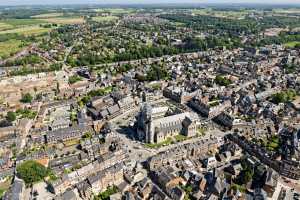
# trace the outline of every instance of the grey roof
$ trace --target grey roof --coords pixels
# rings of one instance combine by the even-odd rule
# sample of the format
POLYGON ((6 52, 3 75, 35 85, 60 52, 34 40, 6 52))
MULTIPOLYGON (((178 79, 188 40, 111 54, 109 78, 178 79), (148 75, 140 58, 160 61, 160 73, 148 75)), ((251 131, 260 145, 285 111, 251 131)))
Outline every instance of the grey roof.
POLYGON ((214 186, 213 185, 215 191, 219 194, 225 189, 223 188, 225 188, 223 183, 221 179, 219 178, 217 178, 215 183, 214 186))
POLYGON ((100 115, 104 118, 105 117, 109 114, 107 110, 108 109, 103 109, 105 110, 100 111, 100 115))
POLYGON ((19 179, 16 177, 15 177, 12 187, 10 189, 3 198, 5 200, 20 200, 20 199, 22 195, 21 195, 23 192, 24 187, 25 189, 25 184, 23 180, 19 179))
POLYGON ((64 200, 76 200, 77 198, 76 199, 76 194, 71 190, 65 192, 61 195, 61 199, 64 200))
POLYGON ((119 111, 120 109, 118 104, 116 104, 112 106, 107 109, 109 113, 109 114, 113 114, 119 111))

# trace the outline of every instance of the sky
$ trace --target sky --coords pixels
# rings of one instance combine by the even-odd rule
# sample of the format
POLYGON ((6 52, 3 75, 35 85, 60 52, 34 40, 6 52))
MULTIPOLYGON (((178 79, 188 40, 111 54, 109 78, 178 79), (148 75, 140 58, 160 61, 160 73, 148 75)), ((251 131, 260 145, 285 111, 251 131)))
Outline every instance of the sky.
POLYGON ((165 4, 172 3, 230 3, 255 3, 282 4, 300 4, 300 0, 0 0, 0 5, 39 5, 46 4, 44 5, 56 4, 152 4, 161 3, 165 4))

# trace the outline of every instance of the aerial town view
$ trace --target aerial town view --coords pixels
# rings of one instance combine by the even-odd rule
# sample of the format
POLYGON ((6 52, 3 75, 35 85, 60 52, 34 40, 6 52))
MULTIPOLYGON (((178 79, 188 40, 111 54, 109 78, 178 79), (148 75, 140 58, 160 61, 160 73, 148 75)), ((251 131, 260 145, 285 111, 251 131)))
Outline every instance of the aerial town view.
POLYGON ((136 0, 121 1, 81 0, 43 0, 0 0, 0 200, 300 200, 300 0, 270 1, 244 0, 198 0, 188 3, 184 1, 136 0))

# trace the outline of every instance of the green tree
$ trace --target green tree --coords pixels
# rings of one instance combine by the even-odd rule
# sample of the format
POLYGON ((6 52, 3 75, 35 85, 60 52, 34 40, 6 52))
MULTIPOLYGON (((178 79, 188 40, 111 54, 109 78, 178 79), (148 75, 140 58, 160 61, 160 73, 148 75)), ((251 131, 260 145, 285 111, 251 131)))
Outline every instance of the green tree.
POLYGON ((273 95, 272 96, 272 102, 277 103, 275 104, 281 103, 285 103, 293 100, 297 94, 295 90, 289 89, 290 90, 280 92, 273 95))
POLYGON ((50 174, 51 174, 50 170, 41 164, 37 162, 32 160, 27 160, 29 161, 25 161, 18 166, 17 167, 17 176, 24 180, 27 185, 29 185, 38 182, 42 180, 50 174))
POLYGON ((73 84, 77 82, 82 80, 83 79, 79 76, 77 75, 73 75, 75 76, 70 76, 69 79, 69 84, 73 84))
POLYGON ((7 114, 6 119, 11 122, 15 121, 16 119, 16 113, 14 112, 9 111, 7 114))
POLYGON ((31 103, 33 99, 34 98, 30 95, 32 94, 26 93, 27 94, 23 95, 21 100, 19 100, 23 103, 31 103))
POLYGON ((232 83, 230 79, 228 79, 225 77, 218 75, 217 75, 215 79, 215 83, 216 83, 221 86, 227 86, 231 84, 232 83))

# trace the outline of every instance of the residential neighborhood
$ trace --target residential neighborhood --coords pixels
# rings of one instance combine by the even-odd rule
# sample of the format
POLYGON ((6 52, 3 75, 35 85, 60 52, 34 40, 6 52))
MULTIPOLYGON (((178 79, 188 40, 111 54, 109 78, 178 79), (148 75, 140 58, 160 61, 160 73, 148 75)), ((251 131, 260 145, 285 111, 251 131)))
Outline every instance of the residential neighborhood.
POLYGON ((299 17, 300 7, 283 7, 256 5, 181 5, 148 5, 112 7, 100 5, 41 6, 23 7, 0 7, 0 194, 0 199, 7 200, 223 200, 281 200, 300 199, 300 21, 299 17), (19 40, 22 44, 16 52, 2 53, 2 43, 19 40), (34 33, 16 33, 19 19, 23 29, 30 27, 34 33), (15 28, 8 26, 14 20, 15 28))

